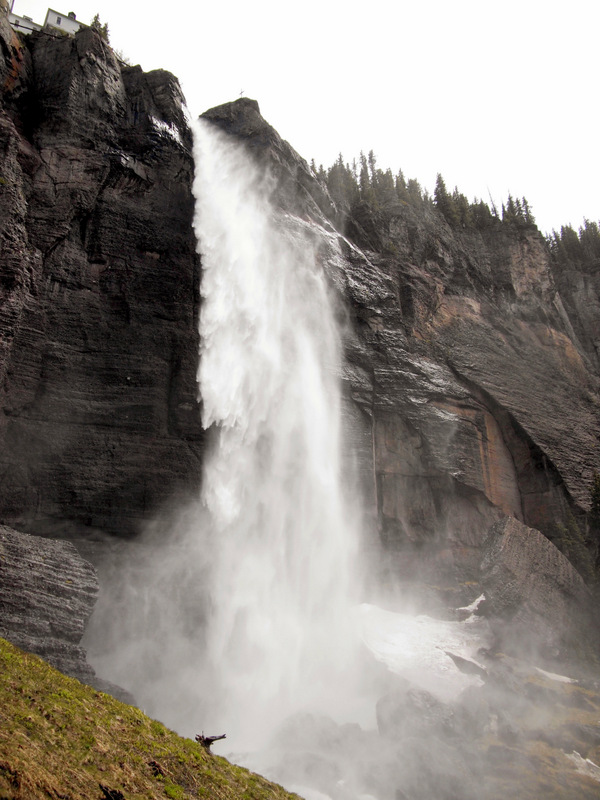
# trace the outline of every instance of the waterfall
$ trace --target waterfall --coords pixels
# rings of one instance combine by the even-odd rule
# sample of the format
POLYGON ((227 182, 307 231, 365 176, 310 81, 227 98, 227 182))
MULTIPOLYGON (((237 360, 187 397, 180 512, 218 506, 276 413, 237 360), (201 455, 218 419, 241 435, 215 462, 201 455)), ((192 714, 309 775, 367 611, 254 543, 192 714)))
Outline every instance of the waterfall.
POLYGON ((285 716, 306 707, 336 716, 346 704, 356 639, 350 615, 356 583, 357 513, 342 480, 340 416, 340 339, 335 320, 333 299, 317 255, 316 227, 277 209, 270 200, 275 188, 273 177, 252 159, 241 144, 201 119, 196 134, 195 227, 202 259, 199 390, 203 406, 203 423, 213 434, 204 474, 202 504, 208 512, 209 606, 205 635, 206 666, 201 675, 210 704, 205 710, 204 729, 227 730, 236 747, 250 747, 261 730, 267 735, 285 716))
POLYGON ((437 772, 421 793, 412 792, 430 772, 431 745, 424 739, 446 734, 427 710, 420 725, 422 703, 453 702, 465 688, 479 687, 483 668, 475 662, 481 647, 488 647, 487 623, 473 614, 476 604, 459 610, 470 615, 463 621, 417 616, 404 599, 369 588, 394 610, 364 603, 365 553, 359 550, 362 517, 341 441, 341 342, 336 320, 336 301, 325 270, 335 276, 344 268, 336 238, 317 224, 285 212, 270 200, 277 192, 276 181, 236 139, 201 121, 196 131, 195 227, 202 259, 199 390, 209 440, 201 495, 148 527, 140 541, 110 543, 100 568, 101 594, 85 639, 91 662, 101 676, 131 691, 140 707, 185 736, 227 734, 216 750, 312 800, 359 800, 397 796, 438 796, 437 772), (430 700, 419 694, 405 722, 407 686, 432 692, 430 700), (393 728, 378 736, 375 725, 376 714, 393 728), (456 660, 476 667, 463 672, 456 660))

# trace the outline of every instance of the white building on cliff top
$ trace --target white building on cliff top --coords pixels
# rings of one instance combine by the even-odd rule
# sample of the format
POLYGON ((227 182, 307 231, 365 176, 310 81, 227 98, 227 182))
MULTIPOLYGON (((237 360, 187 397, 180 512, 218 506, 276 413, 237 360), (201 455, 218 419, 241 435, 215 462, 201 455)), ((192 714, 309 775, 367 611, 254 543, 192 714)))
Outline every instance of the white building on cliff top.
POLYGON ((62 13, 49 8, 43 25, 35 22, 29 16, 20 16, 13 13, 14 1, 11 4, 10 11, 8 15, 11 26, 17 31, 27 34, 33 31, 46 30, 50 32, 56 30, 72 35, 76 33, 80 29, 88 26, 76 20, 76 16, 74 12, 70 12, 67 14, 62 13))

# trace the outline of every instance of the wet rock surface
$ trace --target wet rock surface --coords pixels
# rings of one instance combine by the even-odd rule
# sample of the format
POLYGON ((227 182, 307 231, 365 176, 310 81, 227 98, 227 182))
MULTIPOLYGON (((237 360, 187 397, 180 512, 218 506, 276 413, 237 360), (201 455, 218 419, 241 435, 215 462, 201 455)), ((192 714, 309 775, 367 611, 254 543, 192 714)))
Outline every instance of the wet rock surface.
POLYGON ((519 798, 595 799, 598 793, 600 773, 594 772, 600 759, 597 718, 600 702, 598 688, 589 688, 584 680, 569 682, 564 676, 550 676, 523 661, 498 655, 485 661, 488 674, 483 686, 467 690, 455 702, 444 702, 395 676, 390 676, 390 691, 378 701, 379 732, 362 730, 359 726, 337 725, 333 720, 315 715, 299 715, 286 723, 273 741, 269 776, 301 790, 315 790, 335 800, 356 800, 365 796, 399 798, 403 800, 428 800, 433 797, 449 800, 499 800, 517 788, 519 798))
POLYGON ((62 672, 100 690, 111 694, 126 703, 135 704, 133 696, 122 688, 98 676, 87 660, 86 649, 82 646, 81 641, 95 604, 99 588, 97 573, 93 565, 81 556, 72 543, 28 534, 0 525, 0 636, 24 650, 39 655, 62 672))
POLYGON ((145 75, 139 67, 121 67, 108 45, 89 28, 72 37, 31 36, 18 45, 24 58, 18 67, 19 91, 5 88, 0 130, 2 144, 0 222, 3 256, 0 266, 0 322, 3 331, 0 348, 0 472, 2 479, 0 518, 21 528, 64 536, 91 536, 96 528, 131 535, 160 507, 198 489, 202 440, 195 381, 198 346, 197 329, 199 266, 192 226, 193 216, 191 134, 184 115, 181 93, 175 77, 161 70, 145 75))

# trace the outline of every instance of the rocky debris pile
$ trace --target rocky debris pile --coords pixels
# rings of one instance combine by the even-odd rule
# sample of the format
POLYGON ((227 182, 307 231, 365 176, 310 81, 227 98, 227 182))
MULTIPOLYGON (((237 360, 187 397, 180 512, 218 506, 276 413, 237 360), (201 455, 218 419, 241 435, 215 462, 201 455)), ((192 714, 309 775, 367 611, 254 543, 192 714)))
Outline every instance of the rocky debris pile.
POLYGON ((595 800, 600 790, 600 683, 587 677, 576 679, 542 670, 528 661, 490 652, 479 654, 486 671, 481 686, 471 686, 453 701, 446 701, 398 676, 388 673, 388 690, 377 702, 377 730, 367 730, 353 724, 340 725, 328 718, 303 713, 287 721, 271 742, 267 767, 260 766, 271 778, 292 787, 301 794, 310 789, 336 800, 357 800, 365 796, 390 797, 405 800, 501 800, 512 793, 525 800, 547 797, 595 800))

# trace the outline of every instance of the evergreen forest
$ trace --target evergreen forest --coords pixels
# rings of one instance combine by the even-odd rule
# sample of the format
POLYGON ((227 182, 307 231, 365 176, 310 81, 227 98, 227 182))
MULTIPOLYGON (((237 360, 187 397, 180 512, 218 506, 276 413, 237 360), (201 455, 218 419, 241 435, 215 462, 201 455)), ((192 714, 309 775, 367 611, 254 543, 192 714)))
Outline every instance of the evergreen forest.
MULTIPOLYGON (((433 197, 413 178, 407 180, 400 169, 395 176, 391 169, 380 169, 372 149, 366 157, 362 151, 358 159, 348 163, 341 154, 328 169, 311 161, 311 168, 321 183, 326 186, 346 225, 346 232, 358 245, 384 250, 390 223, 403 206, 428 208, 440 214, 451 228, 478 231, 502 227, 538 229, 532 210, 526 198, 514 197, 510 194, 499 210, 494 203, 475 198, 472 202, 456 187, 450 192, 442 176, 438 172, 433 197)), ((564 266, 570 263, 589 269, 600 266, 600 229, 597 222, 586 219, 577 231, 570 225, 566 225, 546 236, 546 243, 554 260, 564 266)))

